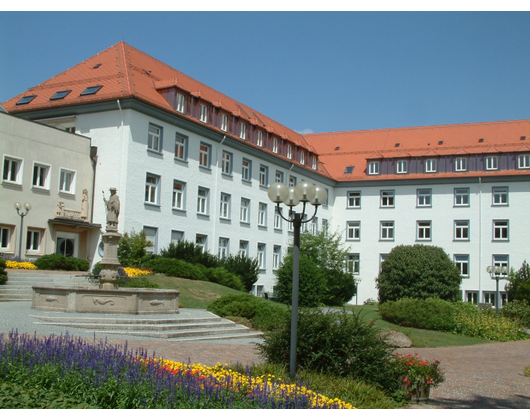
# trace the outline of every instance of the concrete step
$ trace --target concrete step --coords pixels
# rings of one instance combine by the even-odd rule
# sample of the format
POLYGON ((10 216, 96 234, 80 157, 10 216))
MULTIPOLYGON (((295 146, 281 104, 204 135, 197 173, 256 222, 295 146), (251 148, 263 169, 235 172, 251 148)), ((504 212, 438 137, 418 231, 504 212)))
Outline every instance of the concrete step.
POLYGON ((201 340, 206 338, 213 339, 219 339, 219 337, 225 337, 233 335, 234 330, 240 330, 243 334, 239 335, 238 338, 242 336, 248 337, 245 333, 251 330, 244 326, 235 324, 237 325, 235 327, 223 328, 187 330, 183 331, 157 332, 149 331, 130 331, 108 330, 87 330, 87 332, 93 333, 92 332, 104 334, 114 334, 149 337, 167 339, 192 338, 201 340))

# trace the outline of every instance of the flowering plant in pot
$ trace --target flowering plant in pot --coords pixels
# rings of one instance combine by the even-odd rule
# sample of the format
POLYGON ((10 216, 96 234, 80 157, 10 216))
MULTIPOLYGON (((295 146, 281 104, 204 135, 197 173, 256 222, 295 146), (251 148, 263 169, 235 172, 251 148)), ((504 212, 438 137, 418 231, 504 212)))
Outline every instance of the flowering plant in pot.
POLYGON ((429 362, 428 360, 422 360, 417 354, 413 355, 401 355, 396 352, 396 372, 399 379, 399 386, 409 396, 417 402, 426 401, 428 400, 431 387, 435 387, 441 384, 445 379, 444 374, 440 367, 440 361, 429 362))

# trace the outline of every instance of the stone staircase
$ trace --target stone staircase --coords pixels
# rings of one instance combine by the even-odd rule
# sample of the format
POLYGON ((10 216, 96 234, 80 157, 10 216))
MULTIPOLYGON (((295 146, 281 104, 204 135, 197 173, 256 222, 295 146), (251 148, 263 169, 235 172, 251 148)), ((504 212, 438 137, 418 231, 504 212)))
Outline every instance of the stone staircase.
POLYGON ((45 271, 21 270, 6 270, 8 275, 8 280, 4 285, 0 285, 0 302, 13 301, 32 301, 32 287, 37 285, 42 286, 46 285, 63 286, 78 286, 94 288, 99 287, 94 282, 90 280, 86 273, 72 272, 63 272, 57 271, 53 272, 45 271))

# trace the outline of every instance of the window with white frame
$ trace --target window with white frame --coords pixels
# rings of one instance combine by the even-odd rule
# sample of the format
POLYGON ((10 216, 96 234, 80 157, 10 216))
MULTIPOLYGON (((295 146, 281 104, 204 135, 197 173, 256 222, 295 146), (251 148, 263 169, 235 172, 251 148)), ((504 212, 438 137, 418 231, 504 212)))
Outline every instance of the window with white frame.
POLYGON ((33 173, 33 177, 32 186, 38 188, 50 190, 50 166, 45 164, 34 162, 33 173))
POLYGON ((394 221, 381 221, 380 224, 380 240, 387 241, 393 241, 394 239, 394 221))
POLYGON ((478 304, 478 292, 476 291, 466 291, 466 302, 470 302, 476 305, 478 304))
POLYGON ((313 219, 308 223, 309 231, 315 236, 318 230, 318 217, 313 217, 313 219))
POLYGON ((381 199, 380 204, 381 202, 380 207, 394 207, 394 191, 388 190, 384 191, 381 191, 380 195, 381 199))
POLYGON ((492 205, 495 206, 504 206, 508 205, 508 187, 492 187, 492 205))
POLYGON ((183 161, 187 161, 187 154, 188 138, 177 133, 176 135, 175 142, 175 153, 174 158, 183 161))
POLYGON ((349 191, 347 194, 347 208, 360 208, 361 206, 361 192, 359 191, 349 191))
POLYGON ((222 174, 225 175, 232 175, 232 167, 233 157, 232 153, 223 150, 222 155, 222 174))
POLYGON ((435 173, 437 170, 437 163, 436 159, 426 159, 425 162, 425 172, 428 173, 435 173))
POLYGON ((250 199, 245 198, 241 198, 240 213, 240 222, 245 223, 250 223, 250 199))
POLYGON ((274 229, 276 229, 281 230, 283 226, 283 219, 282 219, 277 206, 276 208, 275 206, 274 215, 274 229))
POLYGON ((160 176, 148 173, 146 174, 145 193, 145 203, 151 204, 158 205, 159 201, 159 192, 160 176))
POLYGON ((469 188, 455 188, 454 191, 454 206, 469 206, 470 204, 469 196, 470 194, 469 188))
POLYGON ((469 277, 469 255, 454 255, 454 262, 455 266, 459 269, 460 272, 462 277, 469 277))
POLYGON ((76 188, 75 189, 76 183, 76 172, 72 170, 62 168, 60 169, 59 184, 59 192, 66 193, 75 194, 76 188))
POLYGON ((184 233, 183 231, 171 230, 171 242, 172 244, 176 244, 179 242, 185 241, 184 240, 184 233))
POLYGON ((260 186, 267 187, 268 185, 268 167, 263 165, 260 165, 259 178, 259 182, 260 186))
POLYGON ((185 210, 185 191, 186 183, 182 182, 183 181, 174 180, 173 191, 172 201, 172 205, 173 209, 181 210, 185 210))
POLYGON ((383 262, 388 258, 388 254, 380 254, 379 257, 379 272, 381 272, 383 262))
POLYGON ((263 145, 263 133, 261 131, 257 131, 257 146, 262 147, 263 145))
POLYGON ((487 156, 485 160, 486 166, 486 170, 490 171, 491 170, 497 170, 498 168, 498 157, 496 156, 487 156))
POLYGON ((290 175, 289 178, 288 186, 296 186, 297 182, 297 177, 290 175))
POLYGON ((359 275, 360 273, 360 254, 356 253, 351 253, 353 254, 348 254, 346 258, 346 271, 354 275, 359 275))
POLYGON ((195 244, 202 249, 202 252, 207 252, 207 235, 200 234, 196 234, 196 237, 195 244))
POLYGON ((199 166, 205 168, 210 168, 211 158, 211 145, 204 143, 201 142, 200 145, 199 162, 199 166))
POLYGON ((239 254, 244 257, 248 257, 249 255, 249 242, 245 240, 240 240, 239 243, 239 254))
POLYGON ((209 213, 209 189, 202 187, 198 187, 197 209, 197 213, 203 215, 208 215, 209 213))
POLYGON ((463 172, 467 170, 467 158, 463 157, 459 157, 454 159, 454 170, 457 172, 463 172))
POLYGON ((312 157, 312 169, 315 170, 317 169, 317 159, 316 157, 312 157))
POLYGON ((43 230, 39 229, 28 228, 26 238, 26 252, 33 253, 39 253, 41 250, 41 243, 43 236, 43 230))
POLYGON ((220 127, 221 130, 226 132, 228 128, 228 119, 227 115, 223 114, 221 114, 221 118, 220 127))
POLYGON ((292 159, 292 147, 289 143, 287 146, 287 151, 286 155, 287 159, 292 159))
POLYGON ((260 243, 257 244, 257 249, 258 267, 261 271, 266 269, 266 244, 260 243))
POLYGON ((432 232, 432 231, 431 227, 432 223, 431 221, 417 221, 417 234, 416 239, 419 241, 429 241, 433 238, 431 236, 432 232))
POLYGON ((508 220, 494 220, 493 223, 493 240, 500 241, 505 241, 509 240, 509 224, 508 220))
POLYGON ((219 238, 219 243, 218 256, 221 260, 222 259, 228 258, 229 254, 229 239, 227 238, 219 238))
POLYGON ((10 251, 11 247, 11 240, 12 228, 7 226, 0 226, 0 251, 10 251))
POLYGON ((302 149, 300 152, 300 164, 305 165, 305 153, 302 149))
POLYGON ((246 125, 244 123, 240 123, 240 137, 241 139, 245 139, 246 137, 246 125))
POLYGON ((226 219, 230 219, 230 214, 231 194, 221 193, 220 202, 220 218, 226 219))
POLYGON ((493 254, 492 259, 493 266, 506 267, 509 269, 509 260, 508 255, 494 255, 493 254))
POLYGON ((183 94, 177 93, 176 104, 176 110, 181 113, 184 113, 185 109, 185 98, 183 94))
POLYGON ((258 226, 266 226, 267 218, 267 204, 265 203, 259 203, 258 210, 258 226))
POLYGON ((530 169, 530 154, 524 154, 518 156, 518 169, 530 169))
POLYGON ((379 162, 377 161, 373 161, 368 163, 368 174, 370 175, 374 175, 379 174, 379 162))
POLYGON ((347 224, 346 239, 348 240, 352 240, 359 241, 360 239, 360 221, 348 221, 347 224))
POLYGON ((3 181, 5 181, 18 184, 22 184, 23 163, 23 159, 13 157, 4 155, 3 168, 3 181))
POLYGON ((283 183, 283 179, 284 175, 282 171, 277 170, 275 174, 275 182, 279 182, 283 183))
POLYGON ((277 245, 274 245, 273 250, 273 270, 278 270, 281 264, 281 257, 282 255, 281 250, 281 246, 277 245))
POLYGON ((277 138, 273 138, 273 153, 278 153, 278 140, 277 138))
POLYGON ((204 123, 207 123, 208 117, 208 109, 206 105, 202 104, 200 104, 200 121, 204 123))
POLYGON ((454 223, 454 240, 457 241, 469 241, 470 237, 470 221, 468 220, 455 220, 454 223))
POLYGON ((147 254, 156 254, 157 252, 157 248, 158 242, 157 244, 158 236, 158 228, 154 227, 150 227, 144 226, 143 228, 146 238, 147 241, 151 242, 152 246, 146 247, 145 250, 147 254))
POLYGON ((432 205, 432 190, 430 189, 418 189, 417 192, 417 207, 431 207, 432 205))
POLYGON ((396 166, 396 172, 399 174, 403 174, 407 173, 407 167, 408 162, 405 160, 398 160, 396 166))
POLYGON ((148 139, 147 146, 148 150, 158 152, 160 153, 162 150, 162 127, 160 127, 150 123, 148 130, 148 139))
POLYGON ((252 165, 251 160, 244 158, 243 157, 242 164, 242 180, 249 182, 251 182, 251 178, 252 174, 251 169, 252 165))

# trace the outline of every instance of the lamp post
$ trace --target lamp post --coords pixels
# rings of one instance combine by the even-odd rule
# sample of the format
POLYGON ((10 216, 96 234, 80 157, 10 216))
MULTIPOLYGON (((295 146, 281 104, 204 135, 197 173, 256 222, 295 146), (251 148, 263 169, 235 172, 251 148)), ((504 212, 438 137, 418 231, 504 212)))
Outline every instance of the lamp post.
POLYGON ((303 181, 294 187, 288 187, 282 183, 278 182, 271 185, 268 190, 269 199, 276 204, 276 207, 281 218, 289 223, 293 223, 294 234, 293 247, 293 265, 292 298, 291 334, 290 353, 290 376, 294 381, 296 370, 297 325, 298 319, 299 265, 300 232, 302 223, 307 223, 313 220, 316 215, 319 206, 325 203, 327 196, 327 192, 323 188, 314 185, 306 181, 303 181), (310 219, 304 220, 307 202, 314 206, 314 213, 310 219), (289 218, 284 217, 280 204, 285 204, 289 209, 289 218), (300 202, 303 203, 302 213, 293 212, 293 207, 297 206, 300 202))
POLYGON ((24 206, 23 206, 18 202, 14 203, 14 207, 17 211, 17 213, 21 218, 20 230, 19 251, 18 255, 20 259, 22 259, 21 250, 22 246, 23 232, 23 218, 28 214, 31 209, 31 205, 29 203, 25 203, 24 206), (26 212, 21 211, 23 207, 27 211, 24 211, 26 212))
POLYGON ((496 308, 496 314, 499 315, 499 306, 500 302, 499 289, 499 280, 507 277, 508 273, 508 266, 488 266, 486 270, 490 275, 491 278, 496 280, 496 300, 495 304, 496 308))
POLYGON ((355 292, 356 294, 356 307, 358 304, 358 286, 362 279, 361 277, 355 277, 354 280, 356 288, 355 292))

